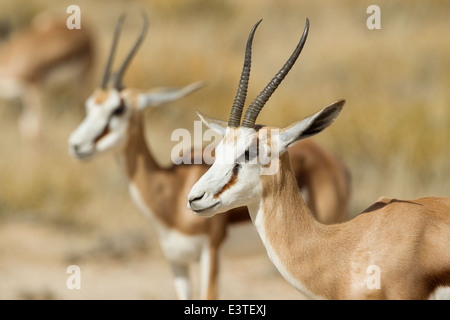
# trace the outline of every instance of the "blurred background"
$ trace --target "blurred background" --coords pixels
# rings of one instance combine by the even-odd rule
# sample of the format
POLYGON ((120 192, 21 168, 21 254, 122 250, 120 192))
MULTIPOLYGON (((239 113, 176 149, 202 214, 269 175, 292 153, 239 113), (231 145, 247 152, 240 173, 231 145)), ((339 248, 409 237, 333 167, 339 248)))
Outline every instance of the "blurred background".
MULTIPOLYGON (((170 165, 170 150, 176 143, 169 140, 175 128, 185 128, 192 131, 197 109, 210 116, 227 120, 241 71, 245 45, 249 31, 257 20, 264 19, 254 38, 252 68, 247 102, 251 101, 286 61, 300 38, 307 16, 311 23, 308 40, 298 62, 262 111, 257 122, 282 127, 307 116, 334 101, 343 98, 347 101, 344 110, 332 126, 312 139, 340 157, 349 168, 352 176, 351 216, 355 216, 382 196, 410 199, 425 195, 450 196, 450 80, 449 1, 338 1, 262 0, 213 0, 76 1, 81 10, 81 25, 93 38, 94 58, 89 75, 64 81, 45 81, 44 92, 42 135, 39 142, 24 139, 17 123, 24 105, 20 99, 0 99, 0 299, 175 299, 168 263, 163 258, 152 226, 130 202, 125 178, 112 156, 104 155, 82 164, 68 156, 67 139, 84 117, 84 101, 100 82, 116 20, 123 11, 128 12, 116 57, 118 64, 133 43, 141 27, 140 10, 144 9, 150 20, 150 28, 145 41, 124 77, 125 86, 145 89, 160 86, 181 86, 204 79, 208 85, 188 98, 145 112, 149 147, 161 164, 170 165), (66 289, 66 267, 71 264, 81 265, 82 290, 66 289), (369 30, 366 26, 367 6, 377 4, 381 10, 381 30, 369 30)), ((224 254, 219 297, 225 299, 300 299, 301 295, 287 284, 261 251, 236 256, 224 254)), ((70 16, 65 10, 73 2, 43 0, 21 1, 3 0, 0 4, 0 16, 2 33, 1 51, 8 47, 8 35, 28 28, 35 16, 43 13, 65 20, 70 16)), ((194 282, 194 293, 198 293, 198 283, 194 282)), ((193 270, 194 280, 199 275, 193 270)))

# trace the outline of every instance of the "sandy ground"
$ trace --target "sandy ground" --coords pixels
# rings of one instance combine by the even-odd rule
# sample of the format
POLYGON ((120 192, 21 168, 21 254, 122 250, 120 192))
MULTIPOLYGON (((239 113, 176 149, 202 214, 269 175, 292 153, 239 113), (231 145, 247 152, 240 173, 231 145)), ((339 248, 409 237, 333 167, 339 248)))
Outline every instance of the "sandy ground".
MULTIPOLYGON (((172 284, 169 266, 152 237, 142 232, 122 234, 97 235, 93 232, 84 232, 69 230, 63 227, 21 220, 0 223, 0 299, 175 299, 175 293, 172 284), (81 277, 81 289, 68 290, 66 282, 70 274, 66 273, 67 267, 73 264, 80 266, 81 277)), ((251 254, 233 251, 232 244, 227 244, 223 249, 220 282, 220 299, 302 299, 303 297, 284 280, 270 262, 260 246, 251 254)), ((190 272, 194 280, 194 297, 198 299, 199 279, 199 267, 197 263, 190 272)))

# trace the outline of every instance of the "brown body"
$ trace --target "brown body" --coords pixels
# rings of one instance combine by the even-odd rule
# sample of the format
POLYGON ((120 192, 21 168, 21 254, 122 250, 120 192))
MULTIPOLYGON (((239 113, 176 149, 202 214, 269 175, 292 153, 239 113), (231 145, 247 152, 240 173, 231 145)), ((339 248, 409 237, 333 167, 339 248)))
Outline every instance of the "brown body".
POLYGON ((82 87, 87 81, 93 58, 93 46, 91 36, 86 28, 68 30, 65 21, 58 20, 48 17, 40 17, 27 29, 14 34, 0 49, 0 95, 7 98, 19 97, 23 99, 24 109, 20 121, 21 133, 28 138, 38 138, 41 133, 41 118, 43 99, 43 91, 44 83, 53 75, 58 74, 58 78, 72 79, 76 78, 82 84, 77 87, 82 87))
POLYGON ((55 20, 49 20, 32 27, 13 36, 2 48, 0 52, 0 60, 2 63, 2 75, 8 77, 15 78, 24 83, 41 81, 60 65, 74 60, 83 59, 86 66, 90 65, 92 57, 92 44, 90 35, 86 28, 78 29, 68 29, 65 21, 55 20))
POLYGON ((229 222, 235 223, 245 221, 250 221, 247 208, 239 208, 225 214, 212 219, 203 219, 194 215, 186 208, 185 199, 191 187, 208 169, 208 165, 179 165, 168 168, 160 167, 150 153, 146 144, 142 120, 138 114, 134 114, 130 122, 128 142, 125 148, 125 166, 128 179, 137 187, 146 205, 151 211, 156 219, 170 229, 176 230, 187 236, 206 235, 209 240, 210 260, 211 267, 207 276, 209 285, 204 299, 217 299, 217 281, 219 263, 218 259, 219 255, 218 249, 226 237, 227 227, 229 222))
POLYGON ((332 299, 426 299, 440 286, 450 286, 450 210, 450 197, 443 198, 431 197, 407 201, 392 199, 381 199, 354 219, 346 223, 328 226, 315 221, 302 199, 296 184, 294 173, 286 154, 281 157, 280 169, 275 176, 261 176, 262 193, 266 196, 262 199, 264 216, 265 244, 270 247, 276 257, 272 261, 286 271, 285 276, 301 284, 299 288, 316 297, 332 299), (371 279, 368 268, 375 265, 380 271, 380 288, 374 288, 367 284, 371 279))

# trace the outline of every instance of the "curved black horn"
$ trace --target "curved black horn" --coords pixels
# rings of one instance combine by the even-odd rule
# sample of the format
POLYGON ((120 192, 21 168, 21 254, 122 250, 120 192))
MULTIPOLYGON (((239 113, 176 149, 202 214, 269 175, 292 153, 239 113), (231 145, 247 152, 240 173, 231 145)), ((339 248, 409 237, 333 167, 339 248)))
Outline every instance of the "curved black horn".
POLYGON ((138 49, 144 38, 146 34, 148 27, 148 19, 147 15, 143 12, 142 11, 143 23, 141 30, 141 31, 134 45, 123 62, 120 68, 115 77, 114 82, 114 87, 118 89, 122 87, 122 79, 123 75, 132 59, 138 49))
POLYGON ((111 72, 111 67, 113 60, 118 40, 119 36, 123 23, 124 20, 126 16, 125 14, 122 14, 119 18, 116 24, 115 29, 113 40, 109 54, 109 55, 105 68, 103 78, 101 84, 101 88, 104 89, 106 88, 111 72))
POLYGON ((308 34, 309 28, 309 20, 307 17, 305 28, 301 38, 297 46, 291 56, 280 70, 249 106, 245 114, 243 119, 242 126, 246 127, 253 128, 257 117, 267 101, 282 81, 286 76, 296 61, 298 57, 301 52, 306 40, 308 34))
POLYGON ((239 127, 243 109, 245 103, 247 92, 248 85, 251 66, 251 54, 253 37, 256 29, 263 19, 261 19, 254 25, 251 31, 247 42, 243 67, 237 91, 236 96, 234 100, 229 119, 228 124, 229 127, 239 127))

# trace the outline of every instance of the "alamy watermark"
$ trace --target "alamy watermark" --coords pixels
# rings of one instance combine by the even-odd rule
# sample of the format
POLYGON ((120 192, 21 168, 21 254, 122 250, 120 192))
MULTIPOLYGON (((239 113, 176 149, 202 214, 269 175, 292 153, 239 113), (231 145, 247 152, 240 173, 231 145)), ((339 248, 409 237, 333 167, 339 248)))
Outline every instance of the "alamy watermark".
POLYGON ((370 5, 369 7, 368 5, 366 12, 368 14, 372 14, 367 18, 366 22, 366 25, 369 30, 380 29, 381 29, 381 10, 379 6, 377 5, 370 5))
POLYGON ((70 290, 77 289, 81 289, 81 270, 79 266, 77 265, 69 265, 66 269, 66 273, 70 274, 66 281, 66 287, 70 290))
POLYGON ((66 23, 67 28, 71 30, 74 29, 81 29, 81 10, 79 6, 77 5, 71 5, 67 7, 66 12, 68 14, 72 14, 67 18, 66 23))
POLYGON ((380 289, 381 287, 381 270, 379 266, 377 265, 369 265, 366 270, 367 277, 366 284, 367 288, 372 290, 375 289, 380 289))
MULTIPOLYGON (((371 14, 366 21, 366 25, 369 30, 381 29, 381 10, 379 6, 374 4, 368 6, 366 10, 366 14, 371 14)), ((66 19, 66 24, 68 29, 81 29, 81 8, 77 5, 69 5, 66 10, 66 13, 71 15, 66 19)))

